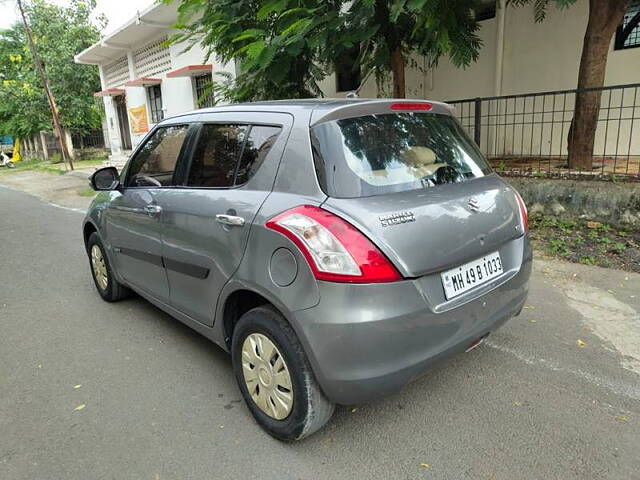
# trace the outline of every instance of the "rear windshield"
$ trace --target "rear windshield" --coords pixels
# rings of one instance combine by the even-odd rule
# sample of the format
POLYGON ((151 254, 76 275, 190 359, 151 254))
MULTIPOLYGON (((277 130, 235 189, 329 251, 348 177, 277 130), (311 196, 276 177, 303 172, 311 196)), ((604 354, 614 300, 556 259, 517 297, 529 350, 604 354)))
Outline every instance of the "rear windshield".
POLYGON ((442 184, 463 182, 490 173, 490 168, 480 152, 453 117, 446 115, 413 112, 370 115, 327 122, 311 128, 311 138, 317 174, 321 185, 326 194, 333 197, 348 198, 362 197, 427 188, 442 184))

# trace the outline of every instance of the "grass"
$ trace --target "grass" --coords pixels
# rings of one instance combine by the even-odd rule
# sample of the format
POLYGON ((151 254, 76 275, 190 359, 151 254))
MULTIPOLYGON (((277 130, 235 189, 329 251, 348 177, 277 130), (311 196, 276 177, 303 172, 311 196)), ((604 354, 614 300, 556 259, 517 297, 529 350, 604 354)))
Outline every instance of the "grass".
POLYGON ((607 267, 611 267, 640 272, 640 230, 627 230, 603 223, 577 219, 566 219, 539 214, 530 216, 530 230, 535 246, 552 256, 577 263, 607 267))
MULTIPOLYGON (((37 159, 20 161, 15 163, 15 167, 11 169, 6 168, 0 168, 0 174, 7 174, 12 172, 31 171, 36 171, 53 174, 60 175, 64 174, 67 171, 64 164, 55 158, 51 160, 37 159)), ((73 161, 74 169, 99 166, 106 160, 106 157, 92 157, 85 159, 73 161)))
POLYGON ((96 191, 89 187, 88 187, 78 191, 78 195, 85 197, 92 197, 96 195, 96 191))

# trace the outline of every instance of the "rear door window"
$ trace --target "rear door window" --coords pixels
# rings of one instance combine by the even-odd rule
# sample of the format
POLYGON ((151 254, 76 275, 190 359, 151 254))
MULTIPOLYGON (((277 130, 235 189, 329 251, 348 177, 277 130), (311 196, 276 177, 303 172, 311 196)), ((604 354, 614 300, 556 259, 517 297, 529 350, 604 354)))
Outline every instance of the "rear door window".
POLYGON ((158 128, 145 143, 132 159, 128 169, 126 187, 148 187, 155 188, 172 186, 174 173, 187 133, 188 125, 178 125, 158 128))
POLYGON ((281 127, 255 125, 252 126, 243 150, 235 181, 236 186, 246 183, 257 171, 263 162, 266 156, 275 142, 281 130, 281 127))
POLYGON ((196 148, 194 152, 188 176, 187 185, 194 187, 201 187, 216 188, 233 186, 237 166, 249 127, 245 125, 217 124, 204 124, 196 148))
POLYGON ((187 186, 207 188, 221 188, 242 185, 251 179, 260 167, 282 128, 273 126, 220 124, 204 124, 197 145, 194 152, 187 180, 187 186))
POLYGON ((316 168, 321 186, 327 195, 342 198, 354 198, 433 187, 439 185, 466 181, 490 173, 490 168, 480 152, 452 116, 438 114, 409 112, 371 115, 332 121, 320 124, 311 129, 311 138, 316 168))

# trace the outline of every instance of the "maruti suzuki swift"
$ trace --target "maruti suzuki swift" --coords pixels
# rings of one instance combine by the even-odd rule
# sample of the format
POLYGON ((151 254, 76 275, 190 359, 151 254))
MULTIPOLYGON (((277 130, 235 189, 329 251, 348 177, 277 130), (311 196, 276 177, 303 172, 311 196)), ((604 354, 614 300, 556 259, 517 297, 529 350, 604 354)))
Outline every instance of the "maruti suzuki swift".
POLYGON ((429 101, 343 99, 263 102, 205 109, 168 119, 156 125, 139 145, 120 174, 111 166, 96 171, 90 180, 98 193, 83 223, 83 233, 95 285, 104 301, 120 300, 132 290, 230 352, 239 389, 256 421, 270 434, 284 440, 300 439, 320 429, 331 417, 335 404, 360 404, 395 392, 425 372, 434 361, 473 348, 510 318, 520 313, 526 298, 532 260, 525 205, 516 191, 493 172, 474 143, 465 134, 448 105, 429 101))

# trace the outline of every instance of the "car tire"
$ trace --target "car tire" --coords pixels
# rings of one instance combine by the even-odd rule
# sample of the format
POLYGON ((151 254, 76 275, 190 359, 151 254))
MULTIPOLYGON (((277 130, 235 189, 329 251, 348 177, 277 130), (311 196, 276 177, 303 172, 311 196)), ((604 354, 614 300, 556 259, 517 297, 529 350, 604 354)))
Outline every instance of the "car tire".
POLYGON ((233 332, 232 345, 232 357, 234 373, 243 397, 249 409, 260 426, 271 435, 281 440, 290 441, 299 440, 315 432, 328 422, 334 411, 334 404, 329 401, 323 393, 315 378, 303 349, 294 331, 281 314, 271 306, 262 306, 253 309, 242 315, 233 332), (263 349, 269 352, 269 341, 274 348, 272 356, 267 358, 263 351, 263 359, 258 354, 260 341, 267 346, 263 349), (283 407, 287 400, 286 386, 290 387, 291 406, 283 407), (290 385, 279 381, 286 378, 285 373, 289 373, 290 385), (265 383, 260 375, 264 373, 272 382, 265 383), (264 403, 259 394, 270 395, 264 403), (253 371, 250 362, 255 362, 253 371), (270 412, 265 412, 265 403, 270 412), (255 345, 253 355, 250 349, 255 345), (280 403, 283 397, 284 403, 280 403))
POLYGON ((91 271, 95 286, 103 300, 110 302, 114 302, 129 296, 130 290, 122 284, 115 278, 103 245, 96 232, 93 232, 90 236, 87 242, 87 250, 91 271))

